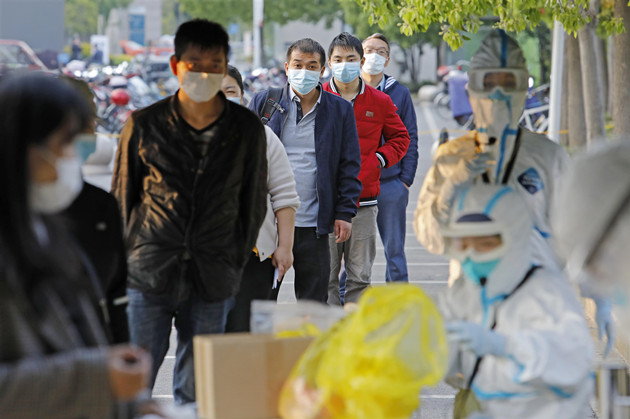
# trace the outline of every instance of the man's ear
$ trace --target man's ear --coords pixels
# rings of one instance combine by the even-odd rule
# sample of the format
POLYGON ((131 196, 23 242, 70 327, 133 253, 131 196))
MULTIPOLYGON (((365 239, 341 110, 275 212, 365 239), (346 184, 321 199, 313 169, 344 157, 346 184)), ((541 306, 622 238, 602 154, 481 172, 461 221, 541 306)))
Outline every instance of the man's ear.
POLYGON ((176 77, 177 75, 177 66, 178 60, 176 56, 174 55, 172 55, 169 62, 170 68, 172 72, 176 77))

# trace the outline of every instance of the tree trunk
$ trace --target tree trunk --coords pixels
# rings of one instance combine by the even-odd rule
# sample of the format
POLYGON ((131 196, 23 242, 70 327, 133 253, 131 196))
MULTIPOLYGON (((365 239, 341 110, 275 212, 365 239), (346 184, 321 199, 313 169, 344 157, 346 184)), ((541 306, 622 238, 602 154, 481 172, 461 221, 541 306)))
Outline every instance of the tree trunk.
POLYGON ((538 84, 546 84, 549 80, 549 69, 547 65, 549 59, 551 55, 550 47, 552 42, 551 41, 551 36, 549 36, 549 30, 546 26, 541 24, 537 26, 536 31, 539 43, 539 51, 540 73, 540 80, 537 80, 538 84))
POLYGON ((418 75, 417 73, 416 52, 416 48, 417 48, 414 44, 413 46, 409 48, 409 52, 410 62, 409 67, 411 83, 415 86, 417 82, 418 75))
POLYGON ((608 87, 608 102, 606 106, 610 115, 612 116, 613 103, 614 91, 613 74, 614 60, 613 61, 614 53, 613 55, 614 47, 614 37, 610 36, 607 40, 607 62, 608 78, 609 82, 608 87))
MULTIPOLYGON (((569 122, 568 124, 569 114, 569 79, 568 75, 570 71, 567 47, 565 47, 563 57, 562 91, 561 102, 561 112, 560 119, 561 117, 560 128, 561 134, 558 136, 560 145, 567 147, 569 146, 569 136, 567 132, 569 128, 569 122)), ((570 35, 563 35, 565 38, 564 46, 568 45, 567 39, 570 35)))
POLYGON ((578 32, 578 42, 579 46, 584 99, 587 139, 587 143, 591 144, 592 142, 605 139, 605 128, 604 109, 602 99, 602 91, 601 78, 599 74, 599 67, 597 63, 597 48, 595 27, 592 22, 582 27, 578 32))
MULTIPOLYGON (((614 84, 612 113, 615 126, 613 132, 614 137, 630 140, 630 50, 630 31, 627 29, 623 34, 615 35, 614 40, 613 86, 614 84)), ((624 24, 628 29, 630 19, 630 7, 627 3, 627 0, 615 0, 614 13, 615 17, 623 18, 624 24)))
POLYGON ((582 76, 580 66, 580 51, 577 39, 570 35, 567 36, 565 45, 567 57, 568 89, 568 118, 569 138, 568 142, 571 150, 583 147, 586 143, 586 127, 584 115, 584 101, 582 83, 582 76))
POLYGON ((610 111, 607 106, 608 102, 608 87, 609 83, 608 74, 607 55, 606 40, 598 37, 596 39, 597 46, 596 50, 597 56, 597 61, 599 65, 599 73, 601 81, 601 88, 602 104, 604 111, 605 115, 610 111))

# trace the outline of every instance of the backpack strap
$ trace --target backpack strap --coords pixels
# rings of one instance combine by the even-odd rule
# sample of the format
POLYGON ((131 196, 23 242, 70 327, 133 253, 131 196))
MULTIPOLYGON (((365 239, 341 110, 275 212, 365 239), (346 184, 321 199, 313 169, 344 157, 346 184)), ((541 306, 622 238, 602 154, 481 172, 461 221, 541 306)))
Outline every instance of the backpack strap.
POLYGON ((267 124, 275 112, 277 110, 284 114, 285 110, 279 103, 283 93, 283 87, 274 87, 267 90, 267 98, 259 114, 259 116, 263 125, 267 125, 267 124))

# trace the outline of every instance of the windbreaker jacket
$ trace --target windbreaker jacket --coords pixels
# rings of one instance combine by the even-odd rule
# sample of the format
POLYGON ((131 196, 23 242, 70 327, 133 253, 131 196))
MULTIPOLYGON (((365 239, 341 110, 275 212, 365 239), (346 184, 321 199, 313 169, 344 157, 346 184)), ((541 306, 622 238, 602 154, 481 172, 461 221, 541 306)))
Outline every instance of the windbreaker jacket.
POLYGON ((419 159, 418 142, 418 130, 416 114, 413 102, 408 88, 401 84, 393 77, 384 74, 385 81, 384 92, 389 95, 392 101, 397 108, 396 112, 400 117, 408 132, 410 139, 409 147, 406 154, 399 162, 392 166, 381 170, 381 179, 382 181, 398 177, 404 183, 408 186, 412 185, 414 181, 419 159))
MULTIPOLYGON (((319 209, 317 217, 317 235, 324 235, 334 231, 334 221, 338 219, 350 222, 357 212, 357 203, 361 190, 361 184, 358 178, 361 162, 360 151, 356 125, 351 105, 346 101, 334 95, 324 91, 318 106, 315 122, 315 149, 317 169, 317 193, 319 209)), ((279 105, 284 111, 276 111, 267 124, 281 140, 282 132, 288 114, 289 98, 288 83, 284 89, 279 105)), ((267 99, 267 92, 260 92, 254 96, 249 106, 255 113, 259 115, 267 99)))
POLYGON ((155 294, 167 293, 175 280, 191 280, 194 288, 205 301, 219 301, 236 295, 246 258, 252 250, 266 211, 267 187, 266 141, 264 128, 255 115, 241 106, 228 101, 219 93, 225 105, 224 112, 217 122, 218 130, 208 149, 206 157, 202 157, 195 144, 188 125, 176 112, 177 95, 165 99, 147 108, 134 112, 123 130, 120 141, 112 183, 112 192, 118 200, 122 214, 128 253, 129 287, 155 294))
MULTIPOLYGON (((396 112, 396 108, 389 96, 369 86, 361 80, 361 90, 354 100, 354 110, 361 151, 361 170, 358 178, 362 183, 363 187, 360 197, 361 203, 375 203, 380 191, 380 185, 381 167, 390 167, 398 162, 404 157, 409 145, 409 135, 405 126, 396 112), (382 158, 384 162, 379 162, 377 155, 382 158)), ((324 85, 324 90, 339 95, 332 80, 324 85)))

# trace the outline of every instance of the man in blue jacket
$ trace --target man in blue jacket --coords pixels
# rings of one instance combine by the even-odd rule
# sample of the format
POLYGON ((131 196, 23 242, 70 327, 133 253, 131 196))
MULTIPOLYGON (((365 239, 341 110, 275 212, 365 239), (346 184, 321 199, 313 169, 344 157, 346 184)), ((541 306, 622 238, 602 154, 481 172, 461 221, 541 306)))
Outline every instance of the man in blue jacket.
MULTIPOLYGON (((279 106, 268 121, 268 126, 276 133, 283 143, 295 176, 296 186, 301 204, 296 214, 294 245, 295 292, 298 299, 307 299, 326 302, 328 293, 328 281, 330 273, 330 254, 328 234, 334 232, 338 244, 350 238, 352 217, 356 215, 359 196, 362 188, 358 178, 361 160, 358 135, 352 105, 343 99, 323 90, 319 80, 323 74, 326 56, 323 47, 312 39, 306 38, 294 42, 288 49, 285 66, 288 82, 279 101, 279 106)), ((260 116, 268 99, 268 92, 260 92, 251 101, 250 108, 260 116)))
POLYGON ((389 43, 386 37, 378 32, 366 38, 363 43, 365 62, 362 68, 362 78, 369 85, 389 95, 397 108, 397 112, 408 131, 410 139, 408 151, 401 161, 390 168, 382 169, 381 174, 381 187, 378 199, 378 211, 377 222, 380 236, 383 242, 386 260, 386 282, 397 281, 408 282, 408 275, 406 258, 404 249, 406 229, 406 211, 409 195, 409 189, 414 180, 418 162, 418 140, 416 114, 409 90, 394 78, 384 74, 384 70, 389 62, 389 43))

